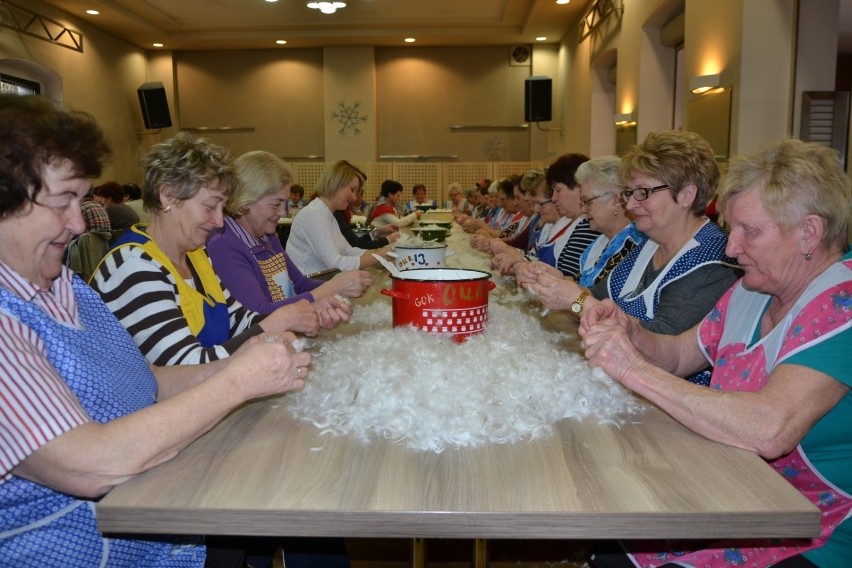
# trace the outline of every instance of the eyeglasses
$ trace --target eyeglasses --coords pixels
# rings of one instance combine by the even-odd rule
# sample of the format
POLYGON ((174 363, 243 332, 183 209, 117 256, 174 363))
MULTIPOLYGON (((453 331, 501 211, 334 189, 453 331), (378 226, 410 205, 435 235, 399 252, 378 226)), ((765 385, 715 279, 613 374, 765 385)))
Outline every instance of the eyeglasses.
POLYGON ((542 206, 548 203, 552 203, 552 199, 544 199, 546 200, 538 201, 531 201, 531 203, 535 206, 542 206))
POLYGON ((642 201, 647 200, 650 194, 666 189, 669 189, 670 185, 665 184, 664 184, 650 188, 645 188, 641 187, 637 188, 624 190, 620 194, 622 202, 627 203, 632 196, 637 201, 642 201))
POLYGON ((606 192, 593 197, 592 197, 588 199, 580 199, 581 206, 587 208, 590 203, 595 200, 608 195, 612 194, 612 192, 606 192))

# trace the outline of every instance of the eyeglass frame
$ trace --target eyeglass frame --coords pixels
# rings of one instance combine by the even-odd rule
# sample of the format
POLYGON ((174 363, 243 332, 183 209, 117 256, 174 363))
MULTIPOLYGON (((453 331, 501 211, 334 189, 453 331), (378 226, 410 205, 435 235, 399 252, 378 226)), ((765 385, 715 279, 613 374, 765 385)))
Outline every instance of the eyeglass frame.
POLYGON ((639 187, 632 189, 626 189, 620 192, 621 201, 626 204, 632 196, 637 202, 646 201, 651 194, 667 189, 671 189, 669 184, 662 184, 657 186, 649 188, 643 187, 639 187), (640 198, 636 192, 641 192, 642 197, 640 198))
POLYGON ((580 205, 584 208, 588 208, 589 204, 593 201, 597 199, 614 193, 613 191, 610 191, 597 195, 589 199, 580 198, 580 205))
POLYGON ((545 204, 549 203, 553 203, 552 199, 545 199, 541 201, 531 201, 532 205, 535 206, 542 206, 545 204))

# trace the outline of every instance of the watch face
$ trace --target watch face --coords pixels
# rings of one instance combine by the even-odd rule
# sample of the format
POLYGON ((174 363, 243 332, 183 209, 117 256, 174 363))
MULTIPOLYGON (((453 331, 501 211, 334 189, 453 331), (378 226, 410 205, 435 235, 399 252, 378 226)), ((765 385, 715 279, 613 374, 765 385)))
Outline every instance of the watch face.
POLYGON ((571 311, 576 314, 580 313, 582 309, 582 304, 580 304, 576 302, 574 302, 571 306, 571 311))

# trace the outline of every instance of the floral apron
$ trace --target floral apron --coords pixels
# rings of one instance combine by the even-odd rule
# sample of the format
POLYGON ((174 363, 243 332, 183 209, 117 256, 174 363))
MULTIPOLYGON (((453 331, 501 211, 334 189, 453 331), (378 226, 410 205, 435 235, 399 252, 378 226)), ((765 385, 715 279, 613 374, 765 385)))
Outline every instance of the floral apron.
MULTIPOLYGON (((826 304, 837 305, 837 299, 820 296, 828 289, 848 280, 849 271, 841 262, 829 268, 808 287, 782 322, 763 338, 749 346, 769 300, 768 296, 748 291, 739 283, 723 297, 701 326, 699 333, 703 351, 715 365, 710 387, 716 389, 755 392, 763 388, 772 370, 789 356, 817 343, 848 323, 851 317, 848 309, 839 311, 846 319, 826 316, 826 304)), ((731 566, 765 567, 824 545, 836 527, 852 513, 852 496, 830 483, 813 466, 800 445, 791 453, 769 464, 822 512, 820 537, 814 539, 786 540, 754 539, 713 542, 714 548, 695 551, 678 551, 667 549, 666 542, 660 542, 659 553, 628 553, 637 566, 651 568, 670 562, 691 567, 713 568, 731 566)), ((646 543, 641 547, 646 550, 655 543, 646 543)))

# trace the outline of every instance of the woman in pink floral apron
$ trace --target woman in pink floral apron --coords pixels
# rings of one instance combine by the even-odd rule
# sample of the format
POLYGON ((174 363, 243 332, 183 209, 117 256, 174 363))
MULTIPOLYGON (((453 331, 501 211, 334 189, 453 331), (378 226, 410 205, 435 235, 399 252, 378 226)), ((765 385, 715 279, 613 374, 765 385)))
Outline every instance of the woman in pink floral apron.
POLYGON ((852 371, 852 257, 847 242, 852 216, 852 190, 833 150, 794 139, 768 144, 754 154, 734 160, 723 183, 719 204, 731 228, 726 253, 738 259, 745 276, 728 291, 700 324, 679 336, 655 335, 634 324, 608 301, 586 311, 580 327, 590 365, 603 368, 616 380, 656 404, 681 423, 710 439, 756 452, 822 512, 821 535, 815 539, 733 540, 721 542, 625 542, 622 554, 595 554, 595 566, 767 567, 852 566, 852 371), (708 362, 714 366, 709 389, 677 379, 708 362))

